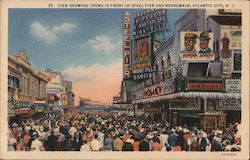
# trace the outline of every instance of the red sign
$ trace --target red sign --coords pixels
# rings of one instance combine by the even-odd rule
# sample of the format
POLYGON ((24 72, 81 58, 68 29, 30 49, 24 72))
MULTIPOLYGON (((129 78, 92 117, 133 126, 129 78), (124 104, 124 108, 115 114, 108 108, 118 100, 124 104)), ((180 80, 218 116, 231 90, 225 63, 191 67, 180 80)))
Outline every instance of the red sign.
POLYGON ((201 82, 197 83, 192 82, 188 84, 188 88, 189 90, 193 90, 197 91, 195 90, 199 91, 197 90, 208 91, 221 91, 223 88, 223 84, 221 83, 199 83, 201 82))
POLYGON ((16 109, 15 111, 16 115, 22 115, 29 114, 29 109, 16 109))
POLYGON ((144 91, 144 98, 150 97, 153 96, 161 95, 163 91, 163 87, 160 85, 161 86, 157 86, 146 88, 144 91))

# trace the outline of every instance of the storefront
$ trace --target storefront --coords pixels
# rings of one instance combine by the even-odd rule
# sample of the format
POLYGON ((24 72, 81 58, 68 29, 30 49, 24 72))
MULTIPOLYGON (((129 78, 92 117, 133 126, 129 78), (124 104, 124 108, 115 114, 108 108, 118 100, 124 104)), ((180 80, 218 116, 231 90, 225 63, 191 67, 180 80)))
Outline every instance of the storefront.
POLYGON ((164 113, 164 108, 162 105, 161 107, 159 103, 158 106, 154 105, 150 104, 152 105, 146 105, 143 110, 144 110, 144 114, 149 118, 155 121, 162 121, 164 117, 163 115, 164 113))

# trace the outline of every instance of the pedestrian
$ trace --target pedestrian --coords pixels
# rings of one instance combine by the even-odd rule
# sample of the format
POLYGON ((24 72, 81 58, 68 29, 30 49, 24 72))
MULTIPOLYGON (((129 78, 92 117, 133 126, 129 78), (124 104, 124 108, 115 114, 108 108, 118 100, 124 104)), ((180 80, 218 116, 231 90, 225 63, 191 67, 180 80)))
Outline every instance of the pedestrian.
POLYGON ((132 143, 133 143, 133 140, 131 139, 127 139, 126 142, 125 141, 122 147, 122 151, 134 151, 132 143))
POLYGON ((161 146, 158 139, 155 137, 153 138, 152 151, 161 151, 161 146))
POLYGON ((30 149, 32 151, 39 151, 43 150, 43 145, 39 138, 40 136, 35 132, 34 131, 33 135, 35 139, 35 140, 32 141, 30 149))
POLYGON ((176 146, 177 138, 176 133, 175 135, 175 130, 173 129, 171 129, 170 134, 168 139, 168 143, 171 147, 175 147, 176 146))
POLYGON ((96 134, 94 134, 94 137, 91 137, 92 139, 90 143, 90 147, 92 151, 99 151, 100 149, 100 145, 98 139, 97 141, 98 135, 96 134))
POLYGON ((139 147, 140 143, 139 135, 138 135, 134 137, 133 148, 134 151, 139 151, 139 147))
POLYGON ((85 152, 88 151, 86 152, 91 151, 91 149, 89 145, 86 140, 83 140, 83 145, 82 145, 80 150, 81 152, 85 152))
POLYGON ((57 143, 57 139, 55 135, 54 136, 54 132, 52 129, 49 138, 48 136, 47 146, 47 148, 48 146, 47 151, 56 151, 57 143))
POLYGON ((122 138, 123 140, 123 135, 121 135, 115 139, 114 142, 114 151, 122 151, 123 142, 122 138))
POLYGON ((139 151, 150 151, 150 149, 149 142, 148 142, 146 137, 148 136, 144 134, 142 138, 143 138, 139 145, 139 151))
POLYGON ((112 136, 109 132, 108 135, 106 136, 108 136, 105 140, 105 150, 108 151, 113 151, 114 139, 113 141, 112 136))

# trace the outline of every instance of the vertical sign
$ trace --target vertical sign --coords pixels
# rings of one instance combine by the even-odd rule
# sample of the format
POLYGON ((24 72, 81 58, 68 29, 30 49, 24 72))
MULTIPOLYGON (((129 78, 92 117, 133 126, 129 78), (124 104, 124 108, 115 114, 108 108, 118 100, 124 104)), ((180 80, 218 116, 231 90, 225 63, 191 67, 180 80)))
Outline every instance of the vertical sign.
POLYGON ((129 79, 131 77, 130 68, 130 16, 128 12, 127 11, 124 15, 124 33, 123 38, 124 36, 123 41, 123 52, 124 56, 123 63, 123 79, 129 79))

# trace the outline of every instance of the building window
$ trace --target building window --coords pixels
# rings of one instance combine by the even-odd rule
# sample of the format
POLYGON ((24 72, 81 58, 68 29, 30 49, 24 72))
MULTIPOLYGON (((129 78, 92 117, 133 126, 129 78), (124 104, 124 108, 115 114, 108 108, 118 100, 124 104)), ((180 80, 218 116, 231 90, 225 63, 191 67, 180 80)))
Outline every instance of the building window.
POLYGON ((241 71, 241 63, 242 61, 241 50, 234 50, 234 54, 233 59, 234 57, 233 66, 234 64, 233 70, 236 71, 241 71))

